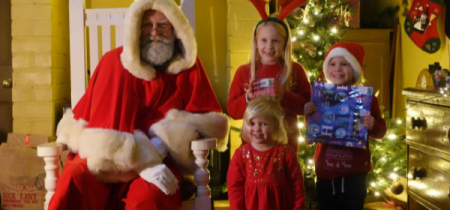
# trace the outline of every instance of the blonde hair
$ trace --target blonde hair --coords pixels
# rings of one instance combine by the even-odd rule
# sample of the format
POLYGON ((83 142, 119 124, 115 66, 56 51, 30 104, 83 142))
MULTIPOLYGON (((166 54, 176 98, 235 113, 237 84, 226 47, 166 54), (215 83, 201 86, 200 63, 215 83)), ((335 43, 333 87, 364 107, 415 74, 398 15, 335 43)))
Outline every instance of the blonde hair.
MULTIPOLYGON (((256 74, 256 63, 259 59, 259 54, 257 48, 257 37, 261 27, 268 26, 272 27, 281 35, 285 38, 285 45, 284 56, 281 57, 284 61, 284 65, 282 73, 280 76, 280 81, 282 84, 284 90, 289 90, 291 86, 292 80, 293 63, 292 52, 291 32, 289 27, 287 27, 287 32, 281 24, 273 21, 266 21, 257 26, 254 30, 254 34, 252 42, 251 68, 251 78, 255 78, 256 74)), ((277 17, 279 14, 274 14, 269 17, 277 17)), ((287 20, 282 21, 288 26, 287 20)))
POLYGON ((248 136, 250 129, 252 119, 258 116, 262 116, 269 120, 270 126, 275 129, 272 138, 276 143, 281 144, 286 144, 288 140, 287 139, 287 134, 283 124, 283 111, 281 107, 279 102, 274 97, 267 95, 254 99, 250 101, 244 113, 243 120, 243 125, 241 131, 241 138, 248 142, 248 136))

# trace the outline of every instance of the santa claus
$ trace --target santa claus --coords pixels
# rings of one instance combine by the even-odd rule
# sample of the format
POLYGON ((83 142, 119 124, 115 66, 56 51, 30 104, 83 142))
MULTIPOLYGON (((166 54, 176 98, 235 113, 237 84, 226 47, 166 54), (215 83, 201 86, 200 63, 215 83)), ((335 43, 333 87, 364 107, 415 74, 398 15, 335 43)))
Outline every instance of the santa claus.
POLYGON ((57 128, 57 142, 66 144, 70 151, 56 189, 48 209, 180 209, 180 181, 183 175, 192 173, 195 169, 194 159, 189 148, 190 141, 203 137, 218 137, 218 150, 225 150, 228 130, 228 118, 220 113, 221 108, 211 86, 204 69, 197 55, 197 46, 193 32, 187 20, 173 0, 136 0, 127 11, 124 28, 124 45, 105 54, 95 70, 85 94, 73 110, 65 113, 57 128))

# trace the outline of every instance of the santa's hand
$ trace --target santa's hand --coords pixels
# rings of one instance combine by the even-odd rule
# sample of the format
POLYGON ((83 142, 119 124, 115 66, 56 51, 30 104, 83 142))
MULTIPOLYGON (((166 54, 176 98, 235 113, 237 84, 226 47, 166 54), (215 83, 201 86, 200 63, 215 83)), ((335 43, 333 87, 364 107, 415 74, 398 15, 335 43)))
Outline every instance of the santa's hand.
POLYGON ((152 183, 158 187, 160 189, 167 195, 171 195, 175 193, 178 188, 178 181, 171 171, 168 169, 166 165, 162 164, 153 167, 147 168, 141 171, 139 175, 145 180, 150 183, 152 183))

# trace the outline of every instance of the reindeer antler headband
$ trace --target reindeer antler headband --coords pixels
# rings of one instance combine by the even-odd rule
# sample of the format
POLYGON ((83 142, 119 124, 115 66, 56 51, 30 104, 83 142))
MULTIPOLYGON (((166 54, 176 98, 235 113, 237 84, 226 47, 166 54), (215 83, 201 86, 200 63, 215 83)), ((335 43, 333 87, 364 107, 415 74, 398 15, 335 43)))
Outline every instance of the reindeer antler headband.
POLYGON ((265 0, 250 0, 256 8, 262 18, 262 20, 258 22, 258 23, 255 28, 254 36, 256 36, 256 30, 260 24, 264 22, 271 21, 276 22, 282 25, 286 31, 287 32, 288 32, 288 28, 286 24, 283 21, 292 11, 306 2, 308 0, 278 0, 278 4, 282 7, 279 14, 277 18, 271 17, 269 18, 265 11, 265 6, 268 2, 265 0))

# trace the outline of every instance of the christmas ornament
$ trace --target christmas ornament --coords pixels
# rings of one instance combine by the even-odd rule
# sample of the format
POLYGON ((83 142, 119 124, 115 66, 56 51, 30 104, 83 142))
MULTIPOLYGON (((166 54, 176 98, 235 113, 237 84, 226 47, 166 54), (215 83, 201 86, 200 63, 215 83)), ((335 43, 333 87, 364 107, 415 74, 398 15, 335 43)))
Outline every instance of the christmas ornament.
POLYGON ((411 7, 405 20, 404 27, 407 34, 417 46, 427 53, 433 53, 439 50, 441 44, 440 40, 439 35, 436 28, 437 18, 441 10, 444 3, 440 1, 430 0, 413 0, 411 7))
POLYGON ((340 24, 339 25, 340 19, 339 15, 335 12, 335 8, 333 8, 333 11, 331 15, 332 16, 329 23, 330 27, 332 27, 339 28, 340 24))
POLYGON ((344 15, 345 26, 348 27, 350 27, 350 20, 352 19, 349 9, 349 7, 346 7, 344 15))
POLYGON ((307 4, 304 10, 304 15, 303 19, 308 19, 309 9, 310 11, 310 6, 308 5, 307 4))
POLYGON ((339 17, 337 16, 333 16, 330 21, 329 25, 331 26, 329 27, 334 27, 339 28, 339 17))
POLYGON ((307 50, 310 56, 314 58, 316 57, 316 53, 315 52, 311 50, 307 50))
POLYGON ((304 10, 301 8, 300 7, 296 8, 291 14, 293 18, 294 17, 296 19, 301 19, 304 15, 304 10))
POLYGON ((404 189, 403 185, 400 182, 396 181, 390 188, 390 189, 393 194, 398 195, 402 193, 404 189))
POLYGON ((301 45, 304 49, 311 50, 316 50, 317 48, 317 47, 309 45, 302 43, 302 45, 301 45))

